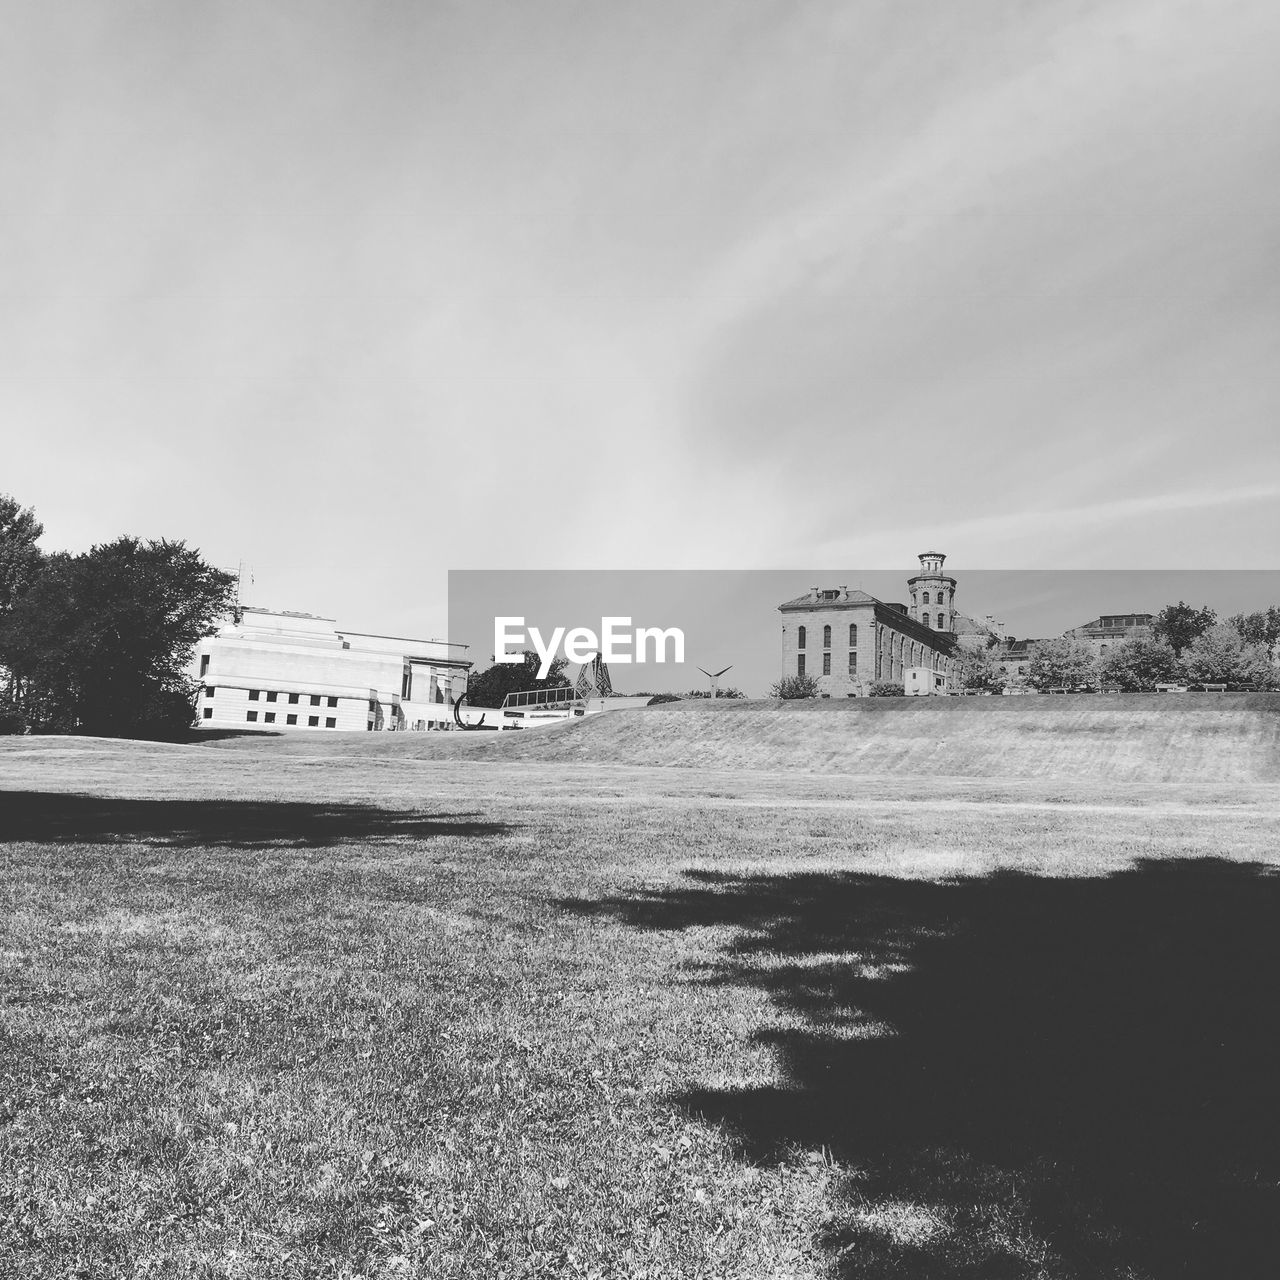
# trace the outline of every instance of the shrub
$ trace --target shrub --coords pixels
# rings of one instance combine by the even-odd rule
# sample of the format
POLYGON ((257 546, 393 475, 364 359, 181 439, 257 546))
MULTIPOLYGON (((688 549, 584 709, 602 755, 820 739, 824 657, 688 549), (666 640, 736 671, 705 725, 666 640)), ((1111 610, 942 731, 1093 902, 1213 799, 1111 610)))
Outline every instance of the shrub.
POLYGON ((900 682, 889 680, 882 680, 871 683, 868 696, 875 697, 901 697, 905 696, 904 686, 900 682))
POLYGON ((819 692, 818 682, 815 677, 806 674, 802 675, 785 676, 771 686, 770 696, 781 699, 790 700, 816 698, 819 692))

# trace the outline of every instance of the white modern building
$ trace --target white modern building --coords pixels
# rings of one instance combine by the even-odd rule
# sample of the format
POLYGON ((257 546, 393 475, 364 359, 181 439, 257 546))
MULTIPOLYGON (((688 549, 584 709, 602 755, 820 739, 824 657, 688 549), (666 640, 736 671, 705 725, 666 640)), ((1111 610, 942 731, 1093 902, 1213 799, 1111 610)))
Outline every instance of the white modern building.
POLYGON ((465 688, 466 674, 472 664, 464 655, 466 646, 435 639, 427 640, 339 631, 334 620, 300 613, 240 607, 233 619, 197 648, 197 673, 201 683, 197 716, 199 727, 319 730, 433 730, 452 726, 451 700, 465 688))

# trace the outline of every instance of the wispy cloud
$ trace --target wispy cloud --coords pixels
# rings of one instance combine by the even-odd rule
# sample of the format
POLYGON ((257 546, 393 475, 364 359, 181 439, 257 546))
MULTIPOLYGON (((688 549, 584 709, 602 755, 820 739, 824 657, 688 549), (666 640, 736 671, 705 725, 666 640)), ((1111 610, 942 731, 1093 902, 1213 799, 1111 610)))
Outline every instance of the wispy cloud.
MULTIPOLYGON (((817 552, 819 561, 881 564, 881 554, 901 560, 903 546, 915 547, 925 530, 940 546, 961 550, 967 563, 991 567, 1066 567, 1041 562, 1046 549, 1059 552, 1065 545, 1074 551, 1079 541, 1088 541, 1092 547, 1111 551, 1096 563, 1097 568, 1139 568, 1129 559, 1114 560, 1117 551, 1123 558, 1127 532, 1137 523, 1159 522, 1161 526, 1196 513, 1268 506, 1280 503, 1280 483, 1272 482, 1221 490, 1206 489, 1170 492, 1071 506, 1024 508, 939 525, 917 522, 894 525, 877 532, 874 545, 882 550, 869 559, 866 538, 827 541, 817 552)), ((1183 555, 1181 542, 1168 548, 1175 561, 1183 555)), ((1280 537, 1280 510, 1279 506, 1271 515, 1280 537)), ((1271 557, 1265 554, 1263 567, 1269 567, 1271 557)), ((1240 548, 1241 559, 1253 549, 1240 548)), ((1224 561, 1220 567, 1236 567, 1224 561)))

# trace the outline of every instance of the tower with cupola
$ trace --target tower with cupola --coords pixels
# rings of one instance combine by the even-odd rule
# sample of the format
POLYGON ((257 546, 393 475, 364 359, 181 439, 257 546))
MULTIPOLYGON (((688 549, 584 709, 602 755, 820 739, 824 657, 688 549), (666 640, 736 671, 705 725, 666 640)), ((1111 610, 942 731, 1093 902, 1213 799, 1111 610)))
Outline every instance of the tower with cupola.
POLYGON ((944 572, 945 554, 937 552, 927 552, 919 555, 921 571, 907 581, 910 594, 910 617, 933 630, 950 633, 954 627, 954 599, 956 580, 944 572))

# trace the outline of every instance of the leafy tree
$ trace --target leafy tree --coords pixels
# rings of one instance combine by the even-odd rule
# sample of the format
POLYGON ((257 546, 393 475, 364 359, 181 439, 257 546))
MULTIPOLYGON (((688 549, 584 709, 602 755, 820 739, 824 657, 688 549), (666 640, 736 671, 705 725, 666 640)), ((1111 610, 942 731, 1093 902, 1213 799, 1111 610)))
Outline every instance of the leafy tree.
POLYGON ((194 647, 232 607, 235 577, 205 563, 197 552, 178 542, 124 537, 76 556, 61 553, 45 558, 34 582, 24 590, 0 625, 0 659, 13 673, 18 702, 28 726, 38 730, 117 736, 172 736, 185 730, 193 719, 196 682, 185 673, 194 647))
POLYGON ((567 687, 571 683, 563 674, 568 661, 561 657, 553 657, 547 676, 539 681, 537 674, 543 660, 534 650, 524 650, 522 663, 495 663, 485 671, 470 674, 467 681, 467 701, 471 706, 500 708, 507 694, 526 691, 567 687))
POLYGON ((771 697, 786 700, 808 699, 817 697, 819 693, 818 679, 810 674, 783 676, 769 690, 771 697))
MULTIPOLYGON (((20 595, 32 585, 39 573, 43 558, 36 544, 44 529, 30 508, 21 508, 11 496, 0 494, 0 627, 20 595)), ((0 734, 20 732, 25 724, 16 706, 16 680, 4 665, 0 665, 0 734)), ((5 661, 0 654, 0 664, 5 661)))
POLYGON ((72 598, 71 577, 72 557, 62 552, 43 558, 35 579, 16 596, 9 610, 0 616, 0 661, 9 671, 7 706, 17 729, 69 731, 77 727, 76 698, 79 685, 70 650, 70 639, 77 627, 78 619, 72 598))
POLYGON ((968 651, 964 654, 959 683, 962 690, 976 692, 997 694, 1002 693, 1007 683, 1007 678, 1003 669, 997 661, 997 652, 992 646, 975 651, 968 651))
POLYGON ((1268 653, 1261 645, 1245 643, 1235 626, 1223 623, 1210 628, 1191 643, 1182 657, 1182 667, 1188 679, 1197 682, 1222 682, 1239 685, 1256 685, 1263 688, 1274 687, 1277 673, 1270 661, 1268 653))
POLYGON ((905 697, 905 689, 901 682, 890 680, 874 681, 870 686, 868 697, 905 697))
POLYGON ((1170 682, 1179 678, 1180 672, 1178 660, 1172 648, 1163 641, 1139 637, 1124 642, 1109 649, 1099 662, 1099 678, 1103 687, 1118 689, 1125 692, 1152 692, 1158 683, 1170 682))
POLYGON ((1229 620, 1246 643, 1262 646, 1274 659, 1280 655, 1280 607, 1274 606, 1248 614, 1233 615, 1229 620))
POLYGON ((1216 612, 1206 605, 1197 610, 1180 600, 1177 605, 1167 605, 1153 618, 1152 629, 1154 638, 1169 645, 1177 656, 1181 656, 1184 649, 1217 622, 1216 612))
POLYGON ((44 531, 31 508, 21 508, 13 497, 0 493, 0 615, 8 612, 17 597, 33 582, 39 571, 42 555, 36 544, 44 531))
POLYGON ((1047 640, 1038 644, 1028 666, 1027 681, 1034 688, 1042 692, 1055 688, 1079 689, 1093 687, 1097 682, 1097 671, 1093 651, 1085 642, 1065 638, 1057 640, 1047 640))

